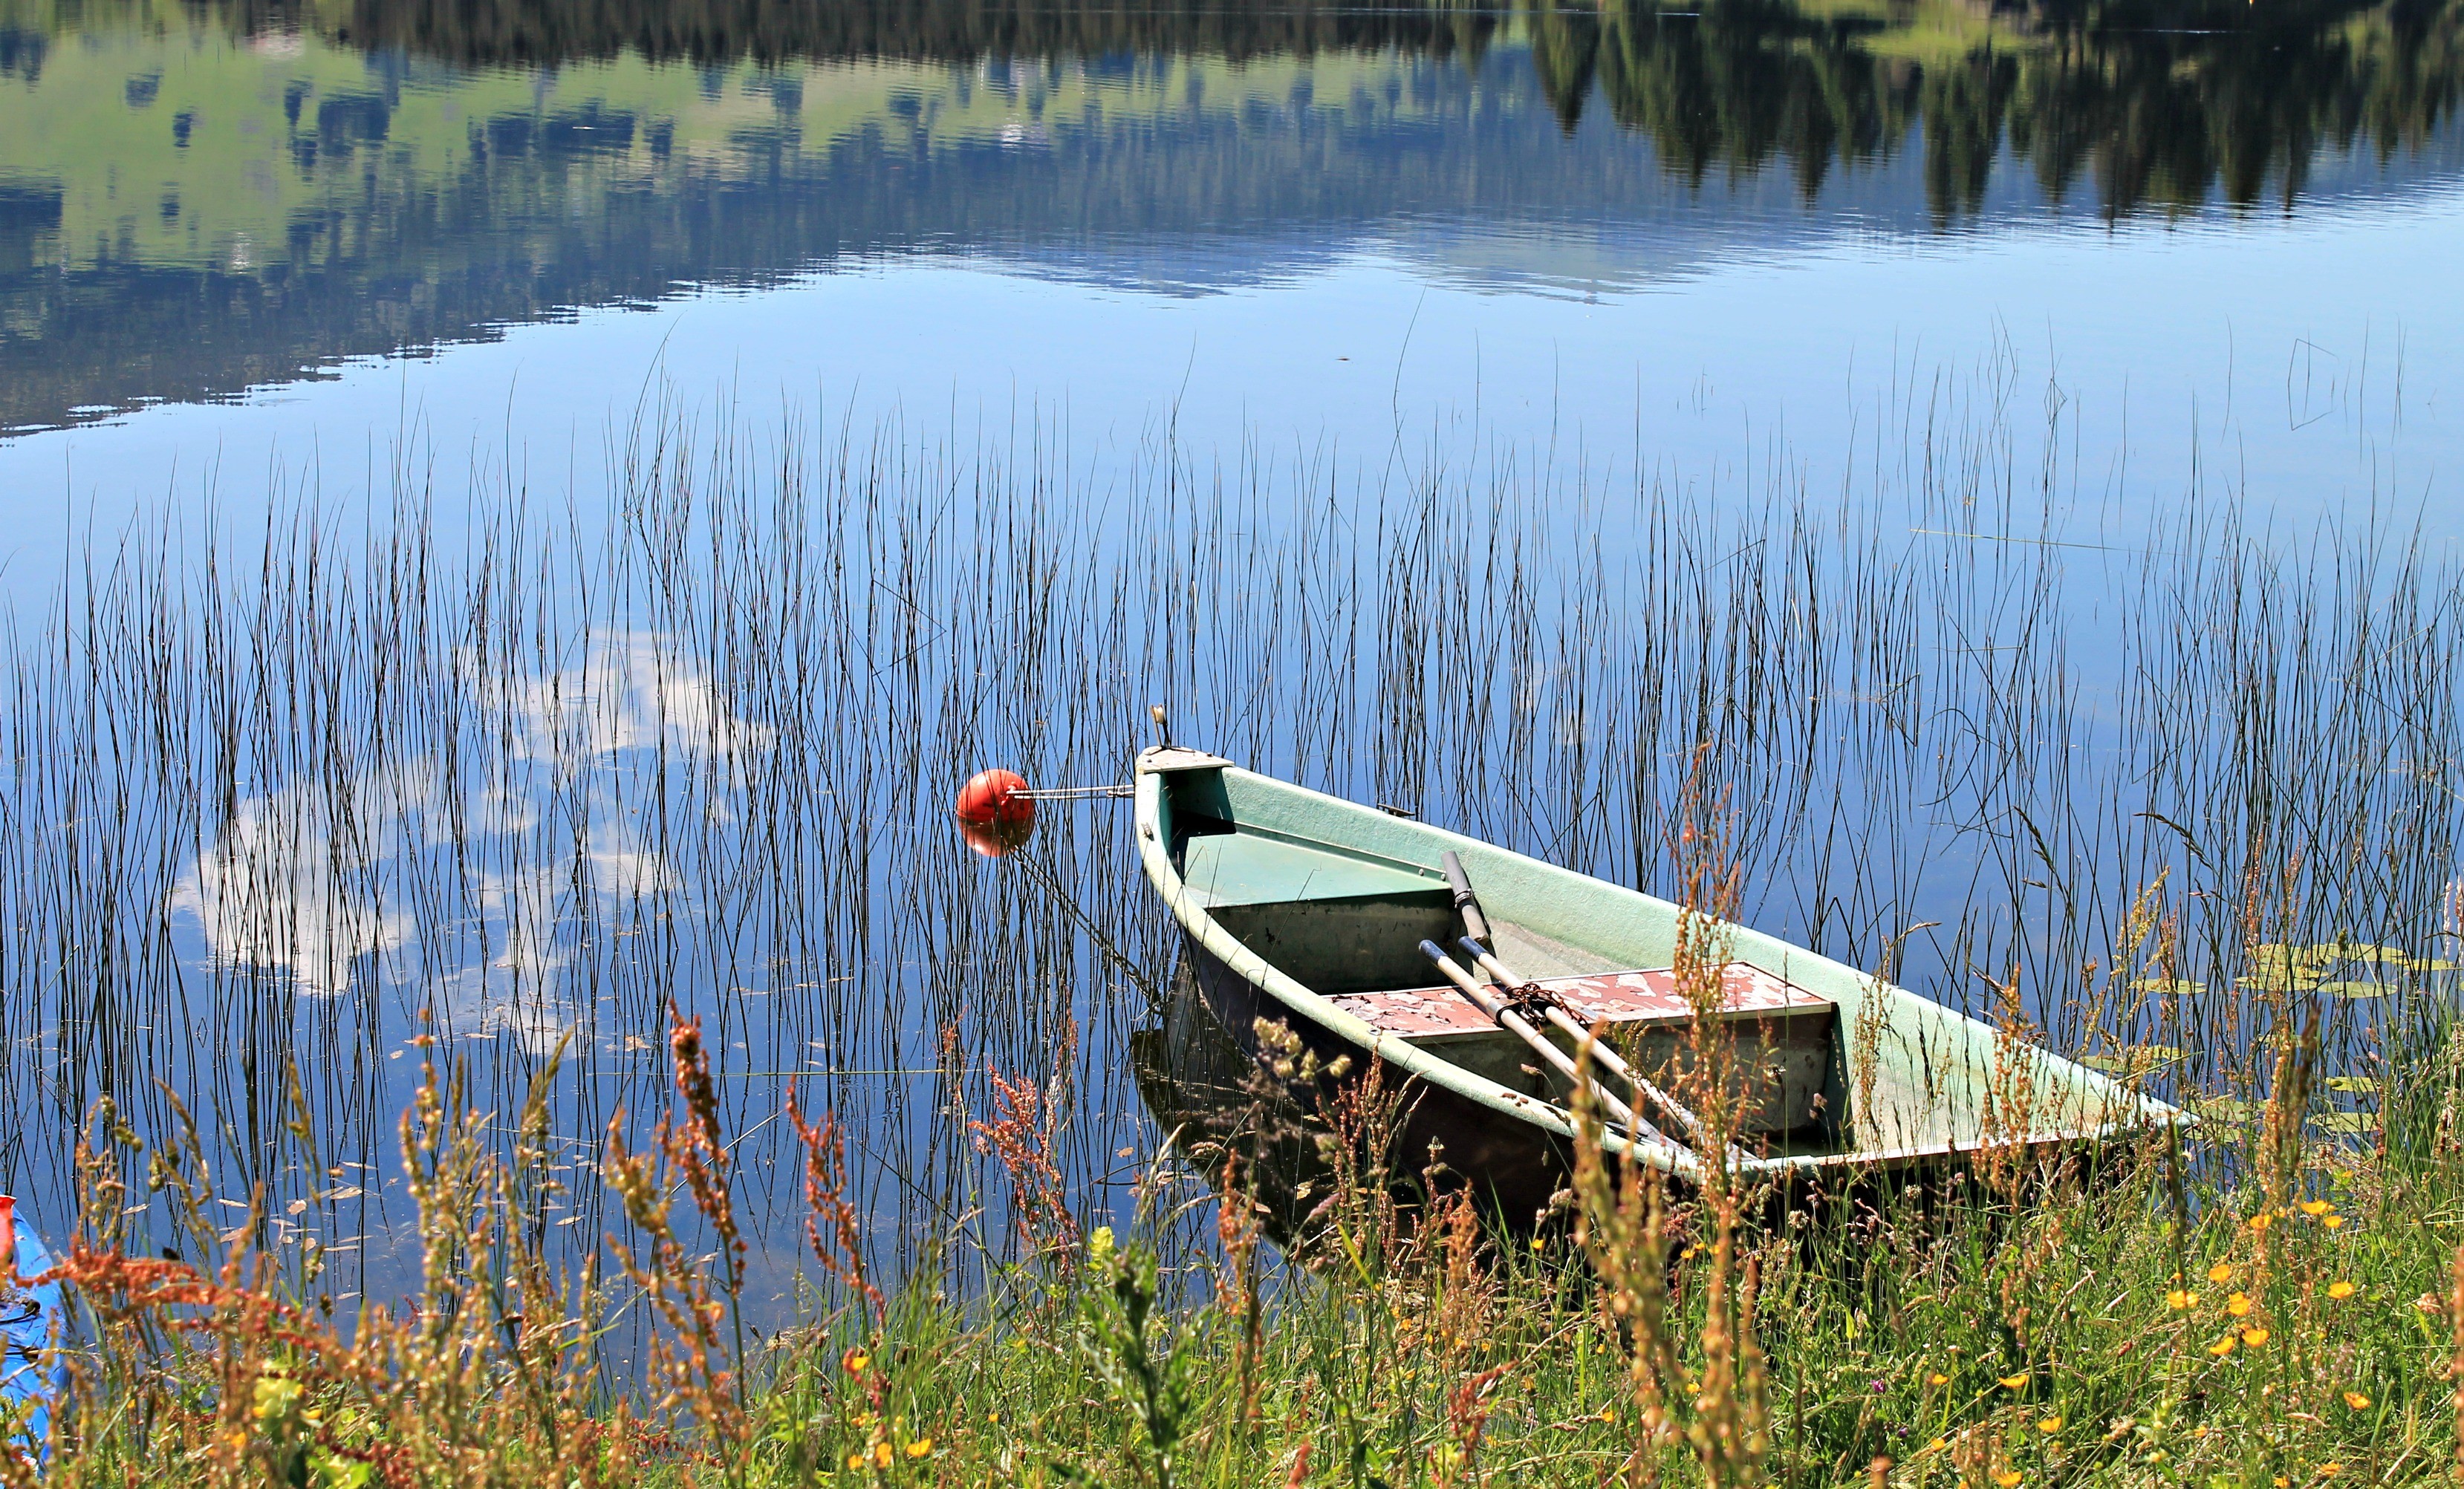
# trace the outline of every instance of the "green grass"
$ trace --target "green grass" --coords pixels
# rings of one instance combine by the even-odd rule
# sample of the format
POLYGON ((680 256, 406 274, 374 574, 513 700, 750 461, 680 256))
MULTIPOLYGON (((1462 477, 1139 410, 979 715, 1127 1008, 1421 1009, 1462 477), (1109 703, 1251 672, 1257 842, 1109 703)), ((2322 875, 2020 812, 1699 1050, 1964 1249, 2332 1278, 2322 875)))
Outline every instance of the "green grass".
MULTIPOLYGON (((1262 1236, 1245 1138, 1159 1155, 1139 1226, 1080 1233, 1048 1157, 1052 1128, 1031 1086, 996 1080, 997 1111, 969 1125, 1011 1177, 1016 1248, 968 1259, 957 1234, 939 1265, 979 1262, 983 1287, 945 1288, 933 1259, 887 1296, 875 1290, 833 1125, 790 1115, 802 1137, 815 1287, 804 1323, 765 1341, 737 1322, 731 1164, 696 1025, 674 1026, 674 1103, 652 1151, 629 1153, 613 1135, 601 1174, 618 1204, 618 1276, 551 1277, 525 1217, 555 1193, 543 1095, 518 1114, 509 1158, 434 1064, 402 1130, 426 1261, 424 1294, 341 1325, 315 1303, 318 1254, 234 1250, 216 1237, 202 1167, 176 1148, 153 1155, 148 1185, 178 1199, 206 1267, 119 1255, 117 1167, 89 1160, 88 1228, 67 1269, 91 1317, 45 1483, 1354 1485, 1689 1482, 2251 1485, 2430 1480, 2447 1476, 2460 1447, 2450 1367, 2464 1356, 2464 1156, 2456 1142, 2458 1045, 2424 1063, 2386 1112, 2395 1140, 2324 1145, 2303 1136, 2315 1040, 2287 1040, 2245 1127, 2209 1126, 2189 1148, 2107 1151, 2097 1167, 1989 1152, 1926 1193, 1852 1185, 1815 1204, 1779 1207, 1760 1193, 1663 1194, 1585 1163, 1562 1220, 1533 1233, 1483 1223, 1467 1201, 1397 1202, 1387 1100, 1357 1084, 1311 1128, 1331 1163, 1324 1201, 1279 1249, 1262 1236), (1161 1169, 1177 1161, 1232 1180, 1207 1247, 1173 1243, 1161 1169), (648 1349, 614 1393, 603 1351, 629 1319, 648 1349)), ((130 1141, 104 1109, 89 1131, 89 1153, 130 1141)))

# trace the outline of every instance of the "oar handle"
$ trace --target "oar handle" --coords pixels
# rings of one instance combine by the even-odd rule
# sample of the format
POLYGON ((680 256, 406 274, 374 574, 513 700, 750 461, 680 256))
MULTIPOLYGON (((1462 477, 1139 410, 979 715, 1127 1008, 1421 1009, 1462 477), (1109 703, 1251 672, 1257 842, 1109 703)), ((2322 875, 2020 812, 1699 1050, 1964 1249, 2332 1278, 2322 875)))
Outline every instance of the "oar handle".
MULTIPOLYGON (((1629 1084, 1642 1099, 1652 1103, 1699 1142, 1707 1137, 1701 1120, 1677 1099, 1636 1070, 1592 1027, 1573 1018, 1572 1014, 1552 1004, 1546 1011, 1550 1022, 1591 1049, 1595 1062, 1629 1084)), ((1508 988, 1525 986, 1527 982, 1505 965, 1476 938, 1466 936, 1459 942, 1477 966, 1508 988)), ((1751 1156, 1732 1143, 1727 1149, 1731 1163, 1747 1162, 1751 1156)))
POLYGON ((1467 935, 1483 943, 1491 938, 1490 929, 1459 854, 1447 849, 1441 857, 1443 872, 1452 889, 1453 904, 1467 935))
MULTIPOLYGON (((1488 993, 1441 947, 1431 940, 1422 940, 1419 949, 1469 1001, 1488 1015, 1496 1024, 1513 1033, 1563 1077, 1578 1088, 1585 1084, 1584 1077, 1573 1059, 1530 1024, 1524 1017, 1488 993)), ((1686 1150, 1642 1118, 1595 1079, 1588 1083, 1594 1096, 1618 1123, 1639 1138, 1661 1144, 1683 1152, 1686 1150)))

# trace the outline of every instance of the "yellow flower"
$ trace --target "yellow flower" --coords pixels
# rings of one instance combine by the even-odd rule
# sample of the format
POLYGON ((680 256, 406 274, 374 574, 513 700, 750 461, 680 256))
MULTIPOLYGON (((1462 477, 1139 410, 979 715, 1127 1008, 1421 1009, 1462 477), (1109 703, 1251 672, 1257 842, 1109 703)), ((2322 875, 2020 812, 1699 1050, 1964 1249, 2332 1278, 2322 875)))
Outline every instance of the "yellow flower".
POLYGON ((1927 1377, 1926 1384, 1933 1387, 1940 1387, 1949 1383, 1950 1377, 1945 1373, 1936 1371, 1927 1377))
POLYGON ((2362 1392, 2349 1390, 2343 1393, 2343 1399, 2349 1408, 2356 1411, 2365 1410, 2371 1406, 2371 1399, 2362 1392))
POLYGON ((2270 1336, 2269 1331, 2262 1327, 2255 1327, 2242 1330, 2241 1341, 2246 1347, 2255 1349, 2266 1344, 2270 1336))
POLYGON ((254 1415, 262 1422, 288 1414, 303 1391, 299 1383, 277 1375, 260 1376, 254 1383, 253 1390, 254 1415))
POLYGON ((2235 1292, 2230 1296, 2227 1304, 2227 1310, 2233 1317, 2244 1317, 2251 1311, 2253 1303, 2246 1294, 2235 1292))
POLYGON ((907 1446, 905 1452, 910 1458, 922 1458, 931 1455, 933 1444, 931 1437, 922 1437, 910 1442, 907 1446))
POLYGON ((2334 1208, 2331 1203, 2323 1200, 2314 1200, 2301 1203, 2299 1207, 2303 1214, 2315 1218, 2325 1215, 2334 1208))
POLYGON ((887 1440, 874 1442, 872 1449, 872 1455, 876 1465, 881 1468, 888 1469, 894 1460, 894 1455, 891 1444, 887 1440))
POLYGON ((2025 1373, 1998 1378, 1998 1383, 2004 1388, 2014 1391, 2022 1389, 2027 1385, 2029 1377, 2025 1373))
POLYGON ((2345 1217, 2340 1215, 2330 1214, 2321 1219, 2321 1224, 2326 1228, 2332 1230, 2341 1228, 2344 1223, 2345 1217))
POLYGON ((2321 1478, 2333 1477, 2341 1472, 2341 1462, 2330 1460, 2320 1465, 2318 1472, 2321 1478))
POLYGON ((2333 1300, 2340 1301, 2349 1298, 2357 1291, 2355 1284, 2348 1281, 2339 1281, 2330 1284, 2327 1290, 2328 1297, 2333 1300))
POLYGON ((2198 1300, 2196 1293, 2180 1289, 2175 1289, 2167 1293, 2167 1306, 2174 1311, 2187 1311, 2196 1306, 2198 1300))
POLYGON ((2058 1431, 2062 1424, 2063 1418, 2057 1414, 2038 1420, 2037 1426, 2040 1432, 2050 1434, 2058 1431))
POLYGON ((866 1370, 870 1363, 869 1354, 858 1348, 850 1347, 843 1353, 842 1362, 843 1367, 849 1374, 860 1374, 866 1370))
POLYGON ((2290 1480, 2287 1477, 2278 1475, 2273 1478, 2272 1482, 2275 1489, 2289 1489, 2290 1480))
POLYGON ((2273 1221, 2273 1215, 2266 1212, 2262 1212, 2257 1215, 2252 1216, 2248 1223, 2250 1228, 2255 1231, 2263 1231, 2269 1228, 2273 1221))
POLYGON ((2235 1345, 2234 1337, 2228 1333, 2207 1348, 2211 1356, 2222 1357, 2231 1353, 2235 1345))
POLYGON ((2207 1275, 2208 1281, 2212 1283, 2221 1284, 2230 1281, 2233 1275, 2233 1268, 2229 1262, 2219 1261, 2211 1268, 2207 1275))
POLYGON ((862 1453, 850 1454, 846 1462, 846 1467, 850 1470, 861 1470, 866 1464, 866 1456, 862 1453))
POLYGON ((1994 1475, 1995 1483, 2002 1489, 2013 1489, 2022 1482, 2023 1475, 2016 1470, 2006 1470, 1994 1475))
POLYGON ((1544 1250, 1545 1240, 1541 1236, 1535 1235, 1530 1238, 1529 1249, 1536 1253, 1544 1250))
POLYGON ((1100 1226, 1089 1237, 1088 1251, 1090 1263, 1099 1269, 1109 1264, 1115 1248, 1116 1238, 1111 1226, 1100 1226))

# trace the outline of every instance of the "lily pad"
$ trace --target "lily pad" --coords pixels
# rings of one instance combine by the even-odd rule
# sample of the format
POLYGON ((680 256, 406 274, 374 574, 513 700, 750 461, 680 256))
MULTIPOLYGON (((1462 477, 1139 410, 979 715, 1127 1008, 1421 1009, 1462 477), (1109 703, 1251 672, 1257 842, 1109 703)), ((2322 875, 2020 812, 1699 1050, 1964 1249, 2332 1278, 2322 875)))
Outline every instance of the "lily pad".
POLYGON ((2329 996, 2351 1000, 2365 1000, 2384 997, 2392 990, 2386 984, 2371 980, 2336 980, 2319 983, 2317 991, 2329 996))
POLYGON ((2183 978, 2168 979, 2151 976, 2135 979, 2128 984, 2133 991, 2177 996, 2198 996, 2206 992, 2205 982, 2183 978))
POLYGON ((2349 1076, 2340 1076, 2327 1078, 2323 1084, 2330 1089, 2352 1094, 2376 1094, 2380 1088, 2380 1084, 2375 1078, 2349 1076))
POLYGON ((2331 1135, 2353 1136, 2376 1133, 2383 1124, 2379 1113, 2363 1111, 2330 1111, 2313 1115, 2308 1124, 2314 1130, 2331 1135))
POLYGON ((2148 1045, 2135 1047, 2113 1053, 2085 1056, 2079 1062, 2087 1067, 2126 1079, 2144 1076, 2166 1068, 2186 1058, 2186 1052, 2169 1046, 2148 1045))

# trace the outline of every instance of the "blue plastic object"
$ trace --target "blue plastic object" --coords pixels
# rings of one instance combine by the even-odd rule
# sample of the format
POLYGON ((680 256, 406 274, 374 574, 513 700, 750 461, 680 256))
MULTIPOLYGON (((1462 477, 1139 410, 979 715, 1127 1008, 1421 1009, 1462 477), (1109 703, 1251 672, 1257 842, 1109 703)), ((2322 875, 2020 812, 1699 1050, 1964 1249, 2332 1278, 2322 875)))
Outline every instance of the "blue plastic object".
MULTIPOLYGON (((8 1446, 40 1460, 47 1453, 52 1412, 65 1388, 66 1369, 54 1352, 64 1322, 64 1300, 60 1284, 52 1282, 39 1285, 0 1288, 0 1344, 5 1344, 5 1360, 0 1366, 0 1421, 8 1431, 8 1446)), ((21 1215, 13 1221, 17 1275, 31 1278, 50 1269, 54 1262, 41 1240, 21 1215)))

